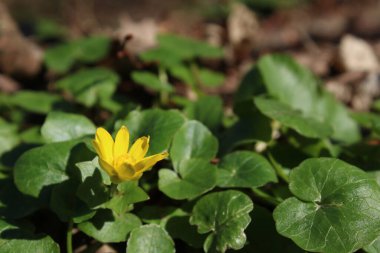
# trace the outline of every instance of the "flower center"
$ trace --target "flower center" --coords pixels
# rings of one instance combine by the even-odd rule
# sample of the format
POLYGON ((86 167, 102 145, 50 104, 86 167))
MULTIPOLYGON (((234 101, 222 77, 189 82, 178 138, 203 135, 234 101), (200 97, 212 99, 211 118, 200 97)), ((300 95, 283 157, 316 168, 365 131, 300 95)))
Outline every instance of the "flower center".
POLYGON ((116 158, 114 162, 114 167, 118 168, 122 166, 126 166, 123 164, 129 164, 127 165, 133 166, 136 162, 136 161, 131 155, 127 153, 127 154, 122 155, 116 158))

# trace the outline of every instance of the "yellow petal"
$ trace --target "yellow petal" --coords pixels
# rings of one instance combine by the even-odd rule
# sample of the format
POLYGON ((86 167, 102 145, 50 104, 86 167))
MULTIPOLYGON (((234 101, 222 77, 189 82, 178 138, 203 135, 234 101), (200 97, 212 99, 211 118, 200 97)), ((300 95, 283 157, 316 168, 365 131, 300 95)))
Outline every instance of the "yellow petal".
POLYGON ((159 154, 158 154, 147 157, 138 162, 135 166, 135 169, 136 171, 141 173, 145 171, 154 166, 157 162, 162 160, 169 156, 168 152, 164 152, 159 154))
POLYGON ((116 172, 112 166, 108 163, 100 158, 99 161, 99 163, 102 169, 107 172, 107 174, 111 177, 115 176, 116 174, 116 172))
POLYGON ((115 141, 113 153, 114 155, 114 159, 116 159, 121 156, 128 153, 129 141, 129 132, 127 128, 128 127, 122 126, 118 132, 116 136, 115 141))
MULTIPOLYGON (((122 165, 117 168, 117 172, 119 177, 122 181, 134 180, 138 177, 139 178, 132 164, 128 163, 123 163, 122 165)), ((139 174, 141 174, 140 172, 139 174)))
POLYGON ((149 137, 142 137, 138 139, 137 139, 130 149, 129 154, 137 161, 143 159, 147 152, 149 148, 149 137))
POLYGON ((103 128, 99 128, 96 130, 95 141, 94 141, 97 145, 96 149, 98 149, 100 158, 105 161, 109 164, 113 165, 113 150, 114 142, 111 135, 103 128))

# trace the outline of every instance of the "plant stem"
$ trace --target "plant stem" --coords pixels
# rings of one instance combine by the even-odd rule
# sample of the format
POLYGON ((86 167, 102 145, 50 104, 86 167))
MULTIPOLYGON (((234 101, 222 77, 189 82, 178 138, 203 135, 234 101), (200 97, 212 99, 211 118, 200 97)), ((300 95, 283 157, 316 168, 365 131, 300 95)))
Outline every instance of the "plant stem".
POLYGON ((252 188, 253 193, 258 197, 262 199, 272 205, 276 206, 282 202, 278 199, 257 188, 252 188))
MULTIPOLYGON (((164 68, 163 67, 159 67, 159 79, 162 84, 164 84, 168 83, 168 76, 164 68)), ((165 105, 169 104, 169 96, 168 92, 164 91, 160 91, 160 101, 162 105, 165 105)))
POLYGON ((66 243, 67 253, 73 253, 72 244, 72 234, 73 226, 73 222, 74 221, 70 220, 68 225, 66 237, 66 243))
POLYGON ((285 182, 289 183, 289 178, 288 176, 280 164, 278 164, 276 160, 275 160, 271 154, 270 152, 268 155, 269 159, 275 170, 278 176, 284 180, 285 182))

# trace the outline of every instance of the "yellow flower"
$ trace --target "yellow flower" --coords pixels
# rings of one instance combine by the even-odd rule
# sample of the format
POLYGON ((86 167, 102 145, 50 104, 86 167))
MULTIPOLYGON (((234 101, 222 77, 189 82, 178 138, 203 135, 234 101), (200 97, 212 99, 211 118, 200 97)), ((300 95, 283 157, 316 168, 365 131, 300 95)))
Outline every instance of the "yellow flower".
POLYGON ((168 153, 166 152, 146 157, 145 156, 149 148, 149 137, 142 137, 136 140, 129 150, 129 132, 126 126, 122 126, 118 132, 114 141, 111 135, 103 128, 98 128, 96 132, 95 139, 93 140, 93 144, 99 157, 99 163, 103 170, 105 170, 111 178, 113 182, 117 182, 133 180, 137 180, 142 176, 143 172, 149 169, 159 161, 168 157, 168 153))

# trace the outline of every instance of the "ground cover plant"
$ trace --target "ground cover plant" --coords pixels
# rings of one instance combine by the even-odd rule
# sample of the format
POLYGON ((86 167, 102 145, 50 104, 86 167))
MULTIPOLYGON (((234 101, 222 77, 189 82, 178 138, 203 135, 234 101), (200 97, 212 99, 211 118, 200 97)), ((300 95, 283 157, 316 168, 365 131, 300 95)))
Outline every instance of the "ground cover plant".
POLYGON ((123 45, 106 36, 91 35, 75 39, 66 39, 63 27, 47 28, 48 33, 39 32, 41 43, 45 43, 42 75, 26 81, 31 85, 12 93, 0 92, 0 252, 11 253, 107 252, 147 253, 246 252, 323 252, 327 253, 380 252, 380 235, 379 110, 375 103, 372 112, 354 112, 325 89, 322 80, 288 54, 270 53, 258 57, 245 73, 232 97, 225 98, 215 93, 226 81, 225 50, 200 40, 170 33, 159 33, 156 46, 132 56, 122 49, 123 45), (54 37, 53 43, 43 36, 54 37))

